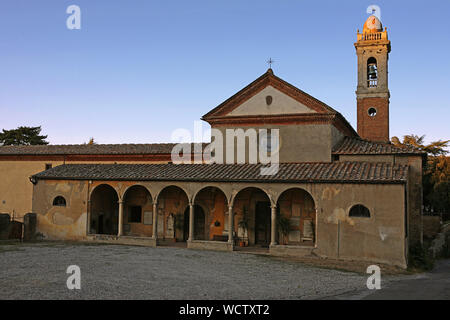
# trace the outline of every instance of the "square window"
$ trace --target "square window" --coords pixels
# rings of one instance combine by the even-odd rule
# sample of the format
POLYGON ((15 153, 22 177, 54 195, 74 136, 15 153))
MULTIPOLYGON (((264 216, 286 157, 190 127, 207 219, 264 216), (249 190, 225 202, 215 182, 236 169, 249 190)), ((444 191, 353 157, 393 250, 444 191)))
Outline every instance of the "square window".
POLYGON ((128 222, 133 223, 140 223, 142 220, 142 207, 140 206, 131 206, 128 218, 128 222))
POLYGON ((52 164, 45 164, 45 170, 48 170, 52 168, 52 164))

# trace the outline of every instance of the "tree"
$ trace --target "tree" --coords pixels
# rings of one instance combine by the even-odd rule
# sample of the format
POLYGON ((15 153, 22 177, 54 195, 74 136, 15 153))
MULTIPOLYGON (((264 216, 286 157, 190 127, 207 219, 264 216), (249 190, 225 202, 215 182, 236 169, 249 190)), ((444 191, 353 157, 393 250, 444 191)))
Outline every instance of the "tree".
POLYGON ((46 141, 47 135, 40 135, 41 131, 41 126, 35 127, 29 127, 21 126, 16 129, 8 130, 3 129, 0 135, 0 144, 5 145, 47 145, 49 142, 46 141))
POLYGON ((86 142, 83 144, 92 145, 97 144, 92 136, 89 140, 90 141, 86 143, 86 142))
POLYGON ((450 213, 450 158, 442 155, 438 157, 429 157, 426 170, 425 170, 423 182, 424 198, 424 204, 429 207, 433 208, 436 213, 450 213))
POLYGON ((410 135, 405 135, 403 138, 403 142, 401 142, 399 138, 395 136, 391 138, 391 142, 397 147, 403 148, 412 147, 418 149, 427 153, 428 154, 434 156, 445 155, 449 152, 444 148, 447 148, 449 144, 450 140, 443 141, 439 140, 431 143, 427 145, 424 144, 425 135, 419 136, 412 134, 410 135))
POLYGON ((450 158, 445 155, 449 153, 447 150, 450 140, 439 140, 426 145, 424 143, 425 135, 419 136, 412 134, 410 135, 405 135, 402 142, 398 137, 392 137, 391 141, 396 146, 402 148, 413 147, 425 152, 428 154, 426 166, 425 165, 423 176, 423 197, 425 206, 427 211, 431 209, 437 213, 443 213, 450 212, 450 158))

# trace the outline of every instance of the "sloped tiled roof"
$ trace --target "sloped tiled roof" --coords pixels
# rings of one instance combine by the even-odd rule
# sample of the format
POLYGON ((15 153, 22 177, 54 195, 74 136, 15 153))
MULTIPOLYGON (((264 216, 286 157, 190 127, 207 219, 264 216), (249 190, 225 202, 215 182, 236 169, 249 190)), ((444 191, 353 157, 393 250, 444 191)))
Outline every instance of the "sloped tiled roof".
POLYGON ((259 164, 124 164, 70 164, 58 166, 32 176, 37 179, 92 180, 159 181, 199 181, 232 182, 333 182, 356 183, 406 183, 408 169, 408 165, 394 165, 387 163, 353 162, 333 162, 331 163, 289 163, 279 164, 279 171, 274 175, 261 175, 260 169, 266 166, 259 164))
POLYGON ((388 143, 383 143, 373 142, 353 137, 345 137, 341 142, 337 144, 333 150, 333 154, 340 155, 381 155, 404 154, 410 154, 425 155, 425 153, 419 150, 412 147, 402 148, 397 147, 392 144, 388 143))
MULTIPOLYGON (((149 154, 170 154, 175 144, 173 143, 156 143, 154 144, 98 144, 90 145, 86 144, 78 145, 42 145, 20 146, 0 146, 0 156, 3 155, 126 155, 149 154)), ((207 145, 204 143, 203 148, 207 145)))

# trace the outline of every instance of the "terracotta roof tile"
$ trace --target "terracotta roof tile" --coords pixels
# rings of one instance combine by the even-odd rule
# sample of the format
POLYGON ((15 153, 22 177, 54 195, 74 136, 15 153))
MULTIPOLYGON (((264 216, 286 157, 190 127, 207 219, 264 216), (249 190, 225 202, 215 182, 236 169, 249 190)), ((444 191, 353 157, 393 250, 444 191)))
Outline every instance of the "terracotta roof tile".
MULTIPOLYGON (((86 144, 80 145, 43 145, 21 146, 0 146, 0 156, 3 155, 126 155, 149 154, 170 154, 175 144, 173 143, 158 143, 156 144, 98 144, 90 145, 86 144)), ((203 143, 203 147, 207 146, 203 143)), ((191 149, 194 153, 194 148, 191 149)))
POLYGON ((266 166, 259 164, 160 164, 70 164, 58 166, 32 176, 37 179, 99 180, 160 181, 199 181, 232 182, 332 182, 355 183, 405 183, 407 179, 408 165, 394 165, 387 163, 355 162, 333 162, 331 163, 288 163, 280 164, 277 174, 270 176, 260 174, 260 169, 266 166))
POLYGON ((383 143, 373 142, 353 137, 345 137, 341 142, 337 144, 333 150, 333 154, 340 155, 380 155, 403 154, 410 154, 425 155, 425 153, 419 150, 412 147, 405 148, 401 148, 397 147, 392 144, 388 143, 383 143))

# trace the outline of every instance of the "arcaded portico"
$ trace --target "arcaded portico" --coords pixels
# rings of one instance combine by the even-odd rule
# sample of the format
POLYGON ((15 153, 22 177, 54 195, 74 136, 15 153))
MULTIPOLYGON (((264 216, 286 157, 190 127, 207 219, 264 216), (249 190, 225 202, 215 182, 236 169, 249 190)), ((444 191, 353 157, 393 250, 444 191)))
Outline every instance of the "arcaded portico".
POLYGON ((329 164, 280 164, 280 171, 272 177, 259 176, 260 165, 217 165, 63 165, 44 172, 35 176, 33 210, 39 214, 38 229, 49 239, 77 239, 109 241, 157 246, 161 241, 186 242, 188 248, 220 250, 231 250, 240 245, 267 248, 271 254, 300 256, 313 253, 325 257, 366 260, 390 263, 406 266, 406 243, 405 230, 406 222, 405 192, 407 173, 407 166, 378 163, 337 162, 329 164), (52 206, 53 197, 61 197, 67 200, 67 207, 52 206), (164 167, 165 176, 155 174, 164 167), (227 172, 227 177, 219 175, 225 168, 227 172), (356 186, 359 192, 351 192, 356 186), (63 222, 57 219, 65 215, 63 222))

